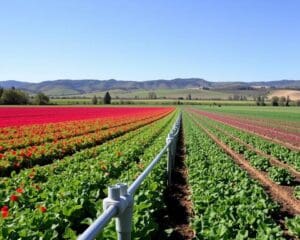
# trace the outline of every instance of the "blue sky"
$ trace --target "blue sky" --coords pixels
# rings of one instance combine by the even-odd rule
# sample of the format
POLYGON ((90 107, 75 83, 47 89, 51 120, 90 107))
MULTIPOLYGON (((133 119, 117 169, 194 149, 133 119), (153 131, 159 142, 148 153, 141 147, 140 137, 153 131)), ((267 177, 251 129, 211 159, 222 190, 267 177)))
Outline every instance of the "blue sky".
POLYGON ((0 80, 16 79, 16 80, 37 82, 45 80, 64 79, 80 79, 84 78, 97 79, 147 80, 158 79, 168 79, 180 77, 200 77, 212 81, 265 81, 283 79, 300 79, 300 1, 296 0, 153 0, 146 1, 140 0, 26 0, 2 0, 0 4, 0 80))

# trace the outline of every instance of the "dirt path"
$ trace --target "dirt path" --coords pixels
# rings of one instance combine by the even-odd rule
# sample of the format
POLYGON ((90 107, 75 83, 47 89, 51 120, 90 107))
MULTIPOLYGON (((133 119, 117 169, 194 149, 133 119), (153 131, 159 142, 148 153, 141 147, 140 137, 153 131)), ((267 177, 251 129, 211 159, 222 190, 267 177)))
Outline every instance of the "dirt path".
POLYGON ((290 187, 282 186, 278 185, 270 180, 267 176, 250 165, 250 163, 243 158, 243 157, 232 150, 226 145, 223 143, 214 135, 201 125, 202 124, 197 123, 198 126, 212 139, 229 155, 230 155, 237 164, 242 168, 247 171, 250 176, 255 179, 258 180, 273 199, 281 204, 281 208, 282 212, 286 212, 292 216, 300 214, 300 201, 295 199, 292 191, 291 193, 290 187))
POLYGON ((185 160, 185 149, 183 131, 181 127, 180 135, 177 147, 177 152, 176 154, 174 171, 172 175, 172 183, 166 190, 164 196, 164 201, 167 207, 167 208, 158 213, 158 221, 160 228, 158 232, 152 239, 184 240, 189 240, 193 239, 195 234, 190 225, 190 219, 193 214, 192 206, 192 202, 190 198, 190 191, 188 183, 188 170, 184 162, 185 160), (167 237, 165 236, 164 231, 166 229, 173 229, 172 233, 167 237))

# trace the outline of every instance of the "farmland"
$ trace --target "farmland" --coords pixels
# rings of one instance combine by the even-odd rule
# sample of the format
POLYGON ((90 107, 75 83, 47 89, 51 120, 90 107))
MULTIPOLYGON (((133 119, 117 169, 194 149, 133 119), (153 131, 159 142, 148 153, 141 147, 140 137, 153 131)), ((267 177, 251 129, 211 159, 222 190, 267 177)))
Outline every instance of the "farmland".
MULTIPOLYGON (((174 239, 175 231, 190 240, 193 236, 199 239, 296 239, 300 234, 300 111, 296 108, 283 108, 231 106, 224 107, 202 106, 187 106, 178 108, 173 107, 109 107, 105 108, 93 107, 12 107, 0 108, 0 239, 75 239, 103 212, 102 201, 107 195, 107 186, 120 182, 132 183, 165 145, 166 138, 181 110, 183 117, 181 138, 178 148, 182 150, 185 179, 180 194, 172 191, 173 199, 184 193, 181 199, 191 199, 177 202, 189 207, 187 213, 188 224, 175 225, 166 196, 170 190, 166 184, 166 156, 164 156, 145 181, 134 196, 133 239, 174 239), (170 221, 171 226, 164 226, 170 221)), ((112 222, 105 229, 99 239, 116 239, 114 226, 112 222)), ((176 177, 181 168, 177 166, 174 175, 176 177)))
POLYGON ((279 112, 269 110, 260 115, 259 109, 253 108, 248 111, 239 107, 230 107, 222 109, 202 108, 187 108, 185 115, 185 127, 187 151, 191 153, 187 155, 187 163, 190 170, 190 182, 192 189, 192 196, 194 201, 195 215, 193 222, 198 238, 211 239, 215 237, 219 239, 231 239, 237 237, 241 239, 271 239, 292 238, 300 235, 299 228, 300 200, 299 195, 300 165, 299 140, 299 117, 297 108, 290 110, 289 115, 279 112), (277 116, 273 121, 270 115, 277 116), (265 122, 269 123, 273 126, 266 126, 265 122))

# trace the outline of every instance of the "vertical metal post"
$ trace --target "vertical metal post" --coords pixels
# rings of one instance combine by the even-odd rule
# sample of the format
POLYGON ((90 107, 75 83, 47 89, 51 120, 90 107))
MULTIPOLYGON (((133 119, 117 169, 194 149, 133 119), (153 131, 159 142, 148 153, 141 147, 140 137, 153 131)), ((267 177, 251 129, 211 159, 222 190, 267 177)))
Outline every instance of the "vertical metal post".
POLYGON ((176 148, 176 143, 175 141, 176 137, 175 135, 176 129, 174 129, 173 137, 171 145, 172 147, 172 170, 174 169, 175 163, 176 148))
POLYGON ((120 190, 121 198, 125 198, 130 199, 128 205, 122 213, 118 215, 118 217, 116 219, 116 229, 118 236, 118 240, 130 240, 131 238, 132 221, 133 209, 133 197, 128 194, 127 189, 127 185, 125 184, 118 184, 116 185, 120 187, 120 190))
POLYGON ((173 161, 173 149, 172 151, 173 136, 171 132, 170 135, 169 133, 166 140, 166 144, 169 144, 167 151, 167 167, 168 181, 168 185, 171 185, 172 171, 173 163, 172 159, 173 161))

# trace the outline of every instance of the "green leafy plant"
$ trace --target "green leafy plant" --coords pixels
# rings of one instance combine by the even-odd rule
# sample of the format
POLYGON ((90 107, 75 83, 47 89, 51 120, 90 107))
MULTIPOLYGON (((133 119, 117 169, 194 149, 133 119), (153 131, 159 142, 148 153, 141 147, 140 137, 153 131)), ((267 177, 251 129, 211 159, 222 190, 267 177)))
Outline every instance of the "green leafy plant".
POLYGON ((258 155, 254 155, 249 158, 249 160, 251 164, 251 165, 260 170, 266 171, 271 165, 268 159, 265 158, 258 155))
POLYGON ((294 179, 292 175, 290 174, 288 170, 284 169, 285 168, 277 167, 273 166, 268 169, 268 174, 271 179, 278 184, 291 184, 294 179))
POLYGON ((290 219, 286 219, 286 224, 290 233, 291 233, 295 236, 300 236, 300 216, 296 216, 296 217, 290 219))
POLYGON ((296 198, 300 200, 300 186, 296 186, 294 190, 294 195, 296 198))

